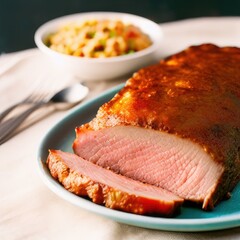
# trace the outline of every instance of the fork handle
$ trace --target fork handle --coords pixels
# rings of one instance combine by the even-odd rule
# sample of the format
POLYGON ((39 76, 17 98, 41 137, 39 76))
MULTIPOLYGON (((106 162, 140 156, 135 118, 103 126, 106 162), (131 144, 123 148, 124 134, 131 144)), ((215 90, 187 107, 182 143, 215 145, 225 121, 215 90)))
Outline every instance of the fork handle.
POLYGON ((10 119, 4 122, 0 125, 0 145, 6 141, 10 135, 12 133, 19 127, 21 123, 23 123, 26 118, 33 112, 41 107, 46 104, 45 102, 41 102, 34 105, 22 113, 17 116, 10 119))

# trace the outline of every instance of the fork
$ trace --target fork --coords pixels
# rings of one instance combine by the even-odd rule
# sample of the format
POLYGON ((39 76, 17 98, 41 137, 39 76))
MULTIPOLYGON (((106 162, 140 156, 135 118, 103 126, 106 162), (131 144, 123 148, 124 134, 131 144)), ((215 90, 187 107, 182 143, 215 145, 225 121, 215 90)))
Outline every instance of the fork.
POLYGON ((9 119, 3 122, 0 126, 0 145, 9 139, 10 135, 16 130, 30 114, 39 108, 40 108, 44 106, 52 105, 54 106, 54 110, 66 110, 72 107, 81 101, 87 96, 89 92, 89 88, 81 84, 77 83, 78 84, 73 84, 55 92, 49 99, 49 97, 39 102, 33 104, 26 110, 16 116, 9 119))
POLYGON ((0 113, 0 124, 2 120, 11 112, 16 108, 19 106, 26 104, 32 103, 36 103, 42 101, 45 97, 46 99, 47 93, 43 93, 39 94, 36 90, 36 93, 35 91, 33 92, 24 99, 18 102, 7 108, 7 109, 0 113))
POLYGON ((14 130, 16 129, 19 124, 25 120, 32 112, 41 107, 41 105, 44 105, 44 102, 40 102, 33 105, 28 109, 22 113, 15 117, 13 117, 3 122, 0 127, 1 134, 0 137, 0 145, 5 142, 13 131, 14 130))
POLYGON ((1 125, 4 118, 11 112, 18 107, 22 105, 28 104, 32 104, 37 103, 43 101, 49 97, 55 91, 60 87, 57 85, 57 81, 49 83, 45 81, 43 85, 41 82, 37 81, 36 82, 32 88, 33 89, 31 93, 25 98, 16 103, 9 107, 7 109, 0 113, 0 125, 1 125), (46 92, 46 88, 48 89, 46 92))

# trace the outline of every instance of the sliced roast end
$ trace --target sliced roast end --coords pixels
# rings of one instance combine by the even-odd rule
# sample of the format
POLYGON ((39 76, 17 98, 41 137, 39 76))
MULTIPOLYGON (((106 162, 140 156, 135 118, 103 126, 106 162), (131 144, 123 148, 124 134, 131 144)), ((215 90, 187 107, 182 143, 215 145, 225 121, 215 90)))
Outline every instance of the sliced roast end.
POLYGON ((109 168, 113 171, 138 181, 164 188, 185 199, 193 202, 202 203, 203 209, 208 210, 212 208, 218 199, 222 197, 219 191, 216 193, 223 171, 222 165, 212 160, 210 156, 204 151, 202 147, 192 141, 181 138, 175 135, 150 129, 145 129, 141 127, 129 126, 122 125, 96 130, 87 129, 83 126, 77 130, 77 137, 73 145, 74 152, 85 159, 105 168, 109 168))
POLYGON ((90 198, 95 203, 103 205, 109 208, 142 215, 158 215, 168 217, 178 213, 184 200, 163 189, 139 182, 114 173, 112 171, 102 168, 75 155, 76 154, 67 153, 57 150, 50 150, 50 152, 46 163, 52 176, 57 180, 69 191, 81 196, 90 198))

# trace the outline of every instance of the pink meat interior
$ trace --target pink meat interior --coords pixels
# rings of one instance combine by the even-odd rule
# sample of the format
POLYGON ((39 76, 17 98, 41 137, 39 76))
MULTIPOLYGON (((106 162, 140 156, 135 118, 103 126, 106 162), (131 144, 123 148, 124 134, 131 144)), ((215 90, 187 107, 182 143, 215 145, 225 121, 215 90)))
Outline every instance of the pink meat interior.
POLYGON ((183 139, 174 135, 163 132, 131 126, 114 126, 116 127, 107 128, 95 131, 90 130, 77 132, 77 138, 73 146, 75 153, 85 159, 103 167, 108 168, 127 177, 147 183, 159 186, 172 192, 183 198, 194 201, 201 202, 207 201, 214 191, 223 172, 223 167, 212 159, 204 150, 201 146, 187 139, 183 139))

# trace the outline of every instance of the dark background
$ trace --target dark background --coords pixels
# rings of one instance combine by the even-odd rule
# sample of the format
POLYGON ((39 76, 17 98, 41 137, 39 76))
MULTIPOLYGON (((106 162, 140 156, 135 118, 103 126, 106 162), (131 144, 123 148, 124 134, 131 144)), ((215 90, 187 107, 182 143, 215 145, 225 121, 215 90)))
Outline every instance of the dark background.
POLYGON ((206 1, 184 0, 109 0, 106 1, 102 0, 0 0, 0 53, 7 52, 11 52, 35 47, 33 38, 35 30, 42 24, 51 19, 65 15, 81 12, 96 11, 113 11, 130 13, 146 17, 157 22, 161 23, 189 18, 212 16, 240 16, 240 0, 210 0, 206 1))

